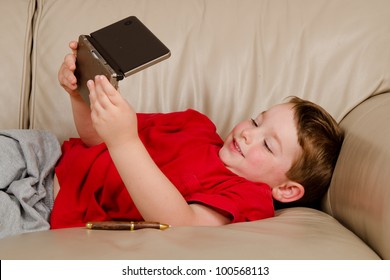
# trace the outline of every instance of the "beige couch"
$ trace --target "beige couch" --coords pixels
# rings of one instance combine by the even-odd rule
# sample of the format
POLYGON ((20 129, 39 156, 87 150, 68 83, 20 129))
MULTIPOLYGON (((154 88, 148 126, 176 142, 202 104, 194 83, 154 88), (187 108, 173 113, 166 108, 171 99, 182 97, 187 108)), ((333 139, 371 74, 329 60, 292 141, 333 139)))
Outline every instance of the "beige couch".
POLYGON ((95 231, 79 228, 34 232, 4 238, 0 240, 0 259, 368 259, 390 259, 390 102, 390 0, 380 0, 180 0, 0 0, 1 63, 0 70, 0 129, 18 128, 47 130, 55 133, 60 141, 76 135, 68 96, 57 82, 57 71, 68 49, 69 41, 127 16, 136 15, 170 48, 172 55, 170 59, 134 75, 120 82, 121 93, 141 112, 166 112, 194 108, 208 115, 217 125, 222 136, 237 122, 282 101, 288 95, 296 95, 313 101, 323 106, 339 121, 347 133, 329 191, 324 199, 322 211, 302 208, 294 208, 277 211, 276 217, 255 222, 234 224, 221 227, 175 227, 165 231, 145 230, 133 232, 95 231))

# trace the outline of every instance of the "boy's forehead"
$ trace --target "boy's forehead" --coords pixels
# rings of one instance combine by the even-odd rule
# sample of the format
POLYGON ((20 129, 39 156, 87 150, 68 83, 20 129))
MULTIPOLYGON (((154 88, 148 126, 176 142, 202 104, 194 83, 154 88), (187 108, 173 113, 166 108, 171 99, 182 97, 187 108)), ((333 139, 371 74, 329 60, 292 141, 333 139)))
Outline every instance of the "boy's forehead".
POLYGON ((273 106, 259 113, 258 116, 263 116, 281 114, 281 113, 286 114, 290 114, 293 118, 295 114, 293 104, 287 103, 283 103, 281 104, 273 105, 273 106))
POLYGON ((267 110, 260 113, 258 117, 263 121, 269 123, 276 131, 284 130, 289 127, 294 129, 295 133, 298 133, 298 125, 295 112, 294 105, 290 103, 281 103, 283 104, 278 104, 271 107, 267 110))
POLYGON ((295 110, 293 104, 287 103, 283 103, 281 104, 275 105, 264 111, 260 113, 258 117, 261 123, 265 125, 267 133, 268 140, 275 139, 279 146, 282 152, 285 156, 289 155, 293 158, 295 158, 296 153, 301 151, 300 147, 298 143, 298 127, 296 121, 295 114, 295 110))

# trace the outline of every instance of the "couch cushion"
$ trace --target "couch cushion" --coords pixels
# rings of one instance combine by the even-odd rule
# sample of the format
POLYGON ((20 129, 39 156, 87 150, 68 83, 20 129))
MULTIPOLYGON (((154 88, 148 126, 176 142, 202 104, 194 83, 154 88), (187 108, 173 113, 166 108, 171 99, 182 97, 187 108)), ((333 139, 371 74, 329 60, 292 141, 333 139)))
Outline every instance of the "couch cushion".
POLYGON ((390 159, 390 93, 386 93, 371 98, 358 106, 340 123, 346 131, 345 138, 325 204, 326 210, 354 232, 366 242, 384 259, 390 259, 390 243, 388 239, 390 235, 390 185, 389 181, 390 159))
POLYGON ((0 58, 1 62, 0 73, 1 80, 0 87, 0 94, 1 98, 0 107, 0 129, 23 128, 27 128, 30 84, 30 61, 32 36, 33 18, 35 10, 35 0, 22 0, 18 1, 10 0, 2 0, 0 3, 1 18, 0 19, 0 33, 2 37, 0 44, 0 58))
POLYGON ((118 231, 95 231, 82 228, 63 229, 24 234, 11 237, 0 240, 0 259, 7 259, 378 259, 377 255, 363 242, 329 215, 315 210, 303 208, 292 208, 278 211, 275 218, 252 222, 232 224, 220 227, 174 227, 164 231, 152 230, 141 230, 132 232, 118 231))
POLYGON ((55 1, 39 0, 36 29, 31 107, 31 127, 54 131, 62 140, 75 134, 68 98, 57 82, 57 72, 65 54, 69 52, 68 42, 129 15, 136 15, 171 49, 172 55, 168 60, 127 78, 119 83, 121 91, 137 110, 146 112, 183 110, 189 107, 205 112, 216 124, 223 137, 238 121, 252 116, 291 95, 297 95, 319 103, 339 120, 352 108, 370 95, 390 88, 390 72, 387 59, 390 54, 390 18, 388 14, 390 2, 386 0, 300 0, 296 1, 242 0, 225 1, 169 0, 162 1, 146 0, 59 0, 55 1))

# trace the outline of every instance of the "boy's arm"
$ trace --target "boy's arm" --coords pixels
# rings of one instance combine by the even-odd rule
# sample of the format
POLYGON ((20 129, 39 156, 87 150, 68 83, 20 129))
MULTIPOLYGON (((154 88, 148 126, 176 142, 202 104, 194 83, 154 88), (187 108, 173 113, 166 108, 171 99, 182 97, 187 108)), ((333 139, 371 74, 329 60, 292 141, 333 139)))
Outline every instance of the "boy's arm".
POLYGON ((222 225, 230 222, 227 218, 214 210, 208 207, 197 204, 193 204, 189 205, 177 189, 159 169, 149 155, 141 141, 134 141, 134 142, 116 146, 109 147, 110 154, 120 175, 136 206, 145 220, 150 221, 159 221, 173 225, 222 225))
POLYGON ((152 159, 138 136, 136 115, 134 110, 111 85, 104 76, 99 76, 93 81, 87 82, 90 90, 90 95, 92 112, 91 116, 95 127, 100 136, 104 139, 117 169, 137 208, 145 220, 162 222, 174 225, 220 225, 228 223, 229 219, 211 208, 198 204, 188 204, 177 189, 161 171, 152 159))
POLYGON ((98 144, 102 142, 102 140, 96 132, 92 124, 90 107, 84 102, 82 98, 79 94, 77 90, 77 81, 74 72, 76 68, 76 61, 77 47, 78 43, 76 41, 72 41, 69 45, 73 53, 66 55, 63 63, 60 68, 58 74, 58 79, 61 85, 69 94, 71 101, 72 110, 73 114, 74 122, 79 135, 83 142, 88 146, 92 146, 98 144))
POLYGON ((92 146, 97 145, 103 142, 103 141, 97 133, 93 126, 91 118, 91 112, 90 108, 82 98, 80 95, 75 96, 70 96, 71 101, 73 117, 76 128, 79 135, 84 144, 88 146, 92 146))

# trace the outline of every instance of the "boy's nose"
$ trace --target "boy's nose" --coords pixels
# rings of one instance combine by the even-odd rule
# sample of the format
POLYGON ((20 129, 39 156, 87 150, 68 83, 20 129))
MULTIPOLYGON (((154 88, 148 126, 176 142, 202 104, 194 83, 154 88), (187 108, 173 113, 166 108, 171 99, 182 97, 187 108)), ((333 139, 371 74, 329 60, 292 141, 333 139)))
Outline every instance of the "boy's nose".
POLYGON ((253 137, 253 133, 254 129, 252 128, 246 128, 242 130, 241 135, 244 140, 246 144, 250 144, 252 141, 253 137))

